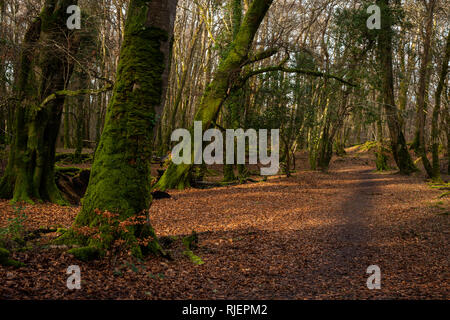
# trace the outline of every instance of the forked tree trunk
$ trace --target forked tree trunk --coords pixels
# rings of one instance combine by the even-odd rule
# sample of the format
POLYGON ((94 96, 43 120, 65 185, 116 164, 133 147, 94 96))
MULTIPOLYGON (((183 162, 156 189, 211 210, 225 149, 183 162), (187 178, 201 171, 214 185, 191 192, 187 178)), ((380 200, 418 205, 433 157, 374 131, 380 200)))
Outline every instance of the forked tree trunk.
POLYGON ((76 53, 79 41, 75 38, 75 34, 66 28, 67 12, 67 7, 78 2, 71 0, 46 0, 44 7, 39 17, 34 20, 26 33, 24 41, 24 47, 21 58, 17 89, 17 97, 19 102, 16 106, 14 130, 14 137, 11 147, 8 166, 0 184, 0 198, 11 198, 15 201, 45 200, 57 203, 66 203, 55 184, 54 171, 55 144, 58 132, 60 126, 64 97, 59 97, 41 106, 45 98, 57 91, 65 89, 73 69, 73 62, 67 57, 76 53), (69 38, 69 45, 60 50, 54 43, 64 46, 69 38))
MULTIPOLYGON (((151 177, 150 175, 152 135, 156 117, 160 112, 167 85, 167 77, 177 0, 131 0, 125 27, 124 41, 122 45, 112 100, 108 108, 105 126, 95 156, 87 191, 82 203, 82 208, 75 221, 74 227, 84 226, 97 227, 104 222, 95 210, 106 211, 118 214, 121 221, 142 213, 150 207, 152 200, 150 190, 151 177)), ((128 226, 129 234, 126 239, 133 253, 138 256, 145 250, 158 251, 159 247, 152 228, 149 223, 143 226, 128 226), (138 238, 150 238, 154 239, 148 246, 142 247, 137 244, 138 238)), ((111 245, 114 239, 106 231, 102 231, 100 240, 88 239, 77 239, 83 247, 71 252, 82 259, 86 252, 97 250, 101 253, 111 245)))

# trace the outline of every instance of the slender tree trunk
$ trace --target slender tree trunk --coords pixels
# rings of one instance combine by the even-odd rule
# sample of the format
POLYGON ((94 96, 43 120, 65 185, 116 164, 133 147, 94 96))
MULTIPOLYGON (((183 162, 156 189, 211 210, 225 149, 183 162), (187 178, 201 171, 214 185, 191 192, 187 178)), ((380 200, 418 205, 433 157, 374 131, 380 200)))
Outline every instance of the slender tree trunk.
POLYGON ((178 114, 180 105, 183 97, 183 93, 189 73, 190 73, 192 61, 196 52, 197 42, 199 38, 200 32, 204 26, 201 25, 196 31, 194 36, 192 42, 191 46, 189 50, 189 55, 184 69, 182 75, 178 90, 177 91, 174 103, 173 108, 170 113, 170 121, 168 126, 168 130, 166 130, 165 135, 164 143, 170 148, 171 143, 170 139, 172 130, 174 130, 176 125, 176 118, 178 114))
POLYGON ((333 150, 332 139, 330 136, 330 124, 328 118, 320 138, 317 160, 317 166, 321 171, 326 172, 328 169, 330 161, 331 161, 332 155, 333 150))
POLYGON ((427 4, 425 3, 427 14, 424 38, 423 51, 421 57, 421 66, 419 72, 419 90, 417 96, 417 101, 418 105, 417 110, 415 142, 414 140, 413 147, 416 153, 421 159, 427 174, 429 177, 434 179, 432 166, 429 161, 427 155, 427 150, 425 133, 426 119, 428 101, 428 94, 427 90, 428 86, 430 69, 431 55, 431 45, 433 29, 433 23, 434 9, 436 4, 436 0, 432 0, 427 4))
MULTIPOLYGON (((447 173, 450 174, 450 107, 448 102, 449 98, 448 93, 444 94, 447 98, 446 108, 445 113, 446 121, 445 121, 447 129, 446 135, 447 141, 447 158, 448 164, 447 169, 447 173)), ((447 88, 446 92, 448 90, 447 88)))
MULTIPOLYGON (((72 111, 76 114, 75 137, 75 142, 74 163, 80 163, 82 154, 83 144, 84 139, 85 135, 85 124, 86 108, 85 103, 87 99, 85 95, 81 95, 74 98, 75 104, 75 110, 72 111)), ((76 74, 72 78, 76 77, 73 90, 78 90, 88 88, 90 83, 88 75, 84 70, 77 70, 76 74)))
MULTIPOLYGON (((435 105, 433 110, 432 121, 432 130, 431 134, 432 146, 432 178, 435 180, 440 180, 440 173, 439 150, 439 130, 438 125, 441 106, 441 98, 445 83, 447 78, 448 70, 448 66, 450 58, 450 32, 447 36, 445 53, 443 58, 440 76, 438 86, 436 90, 435 97, 435 105)), ((446 129, 449 131, 449 128, 446 129)))
POLYGON ((63 144, 65 149, 67 149, 71 147, 70 134, 70 122, 71 110, 68 101, 66 101, 63 108, 64 112, 63 121, 63 144))
POLYGON ((331 115, 327 117, 325 127, 321 138, 320 145, 318 160, 318 166, 322 171, 326 172, 328 169, 332 158, 333 152, 333 144, 336 136, 338 132, 342 127, 344 122, 347 111, 348 102, 350 91, 346 89, 342 96, 342 101, 337 112, 335 116, 331 116, 331 115), (331 120, 334 119, 334 121, 331 120))
MULTIPOLYGON (((376 123, 377 135, 377 150, 375 156, 376 154, 376 167, 377 171, 384 171, 389 169, 387 162, 387 157, 384 150, 384 138, 383 131, 382 114, 382 110, 383 108, 381 103, 377 105, 379 110, 378 114, 378 118, 376 123)), ((377 96, 376 100, 380 100, 377 96)))
MULTIPOLYGON (((417 36, 412 39, 411 49, 408 52, 408 58, 406 63, 405 60, 405 55, 404 44, 400 45, 399 52, 400 65, 401 77, 399 87, 398 99, 399 103, 399 110, 401 115, 405 112, 407 106, 408 100, 408 95, 412 74, 414 70, 416 60, 415 62, 416 55, 414 54, 417 40, 417 36)), ((400 120, 402 124, 402 130, 405 130, 404 118, 401 116, 400 120)))

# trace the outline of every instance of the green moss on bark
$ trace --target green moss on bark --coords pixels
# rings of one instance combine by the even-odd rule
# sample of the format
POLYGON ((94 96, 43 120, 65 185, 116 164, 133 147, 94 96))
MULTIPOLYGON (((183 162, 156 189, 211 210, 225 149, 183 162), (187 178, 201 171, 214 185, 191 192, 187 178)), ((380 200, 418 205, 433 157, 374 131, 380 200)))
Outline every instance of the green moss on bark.
POLYGON ((69 250, 68 253, 72 254, 73 255, 78 259, 85 262, 98 259, 99 258, 104 254, 102 251, 95 247, 91 247, 87 246, 88 247, 74 248, 69 250))
POLYGON ((378 57, 381 75, 382 75, 382 90, 384 107, 387 118, 387 122, 389 130, 393 155, 401 174, 410 174, 417 171, 408 149, 404 136, 402 126, 402 122, 398 113, 394 93, 393 60, 393 29, 394 13, 389 4, 389 0, 377 0, 376 2, 380 7, 382 11, 382 28, 378 32, 378 57))
POLYGON ((28 202, 45 200, 61 204, 67 203, 57 188, 54 179, 54 161, 56 140, 61 119, 61 112, 64 102, 64 98, 58 98, 43 106, 39 103, 54 92, 64 89, 67 77, 71 75, 73 63, 70 59, 62 58, 64 54, 74 55, 78 47, 78 43, 72 32, 67 29, 61 28, 67 18, 66 8, 70 5, 77 4, 77 1, 67 0, 48 0, 45 4, 40 16, 32 22, 25 36, 16 89, 20 101, 15 107, 14 139, 11 146, 8 166, 4 176, 0 183, 0 198, 12 198, 13 202, 23 201, 28 202), (66 44, 69 39, 70 46, 61 50, 57 46, 48 45, 51 43, 66 44))
POLYGON ((383 151, 379 150, 380 151, 375 152, 376 158, 376 167, 377 171, 385 171, 389 170, 389 167, 387 163, 387 156, 383 151))
POLYGON ((126 232, 115 234, 111 225, 100 215, 96 213, 96 209, 117 214, 119 221, 124 221, 149 209, 152 200, 150 189, 151 177, 150 173, 152 136, 155 119, 155 109, 160 105, 164 89, 162 75, 165 69, 165 55, 161 50, 162 44, 170 40, 170 31, 150 24, 148 20, 151 15, 149 8, 150 1, 131 0, 125 30, 124 42, 121 51, 113 97, 108 109, 104 129, 95 156, 87 191, 82 203, 82 208, 75 221, 74 227, 86 226, 99 229, 99 237, 91 238, 76 237, 74 233, 65 235, 63 240, 67 242, 79 242, 90 249, 73 251, 83 258, 85 252, 91 253, 94 248, 101 252, 108 249, 116 239, 123 239, 136 257, 151 252, 157 253, 161 251, 154 231, 150 224, 132 226, 128 226, 126 232), (140 245, 138 239, 153 238, 149 244, 144 247, 140 245))
POLYGON ((153 188, 155 190, 165 191, 169 189, 177 189, 182 190, 190 187, 190 174, 192 166, 184 164, 179 165, 175 165, 171 163, 161 178, 153 188))
POLYGON ((10 253, 9 251, 5 249, 0 247, 0 265, 6 266, 10 266, 18 268, 25 266, 22 262, 16 261, 12 259, 10 259, 10 253))

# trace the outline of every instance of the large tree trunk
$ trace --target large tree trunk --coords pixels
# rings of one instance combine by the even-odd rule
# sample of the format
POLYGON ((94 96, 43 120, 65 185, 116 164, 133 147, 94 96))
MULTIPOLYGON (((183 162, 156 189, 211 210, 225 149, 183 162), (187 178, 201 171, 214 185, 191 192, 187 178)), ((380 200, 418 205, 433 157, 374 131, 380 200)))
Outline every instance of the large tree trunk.
MULTIPOLYGON (((204 130, 209 129, 216 119, 225 101, 228 97, 234 81, 238 79, 243 66, 248 59, 250 51, 255 35, 262 21, 271 5, 274 0, 254 0, 250 6, 245 16, 234 41, 231 46, 229 52, 221 62, 211 82, 204 93, 197 112, 194 118, 195 121, 202 121, 204 130)), ((189 186, 189 172, 192 166, 187 164, 176 165, 172 163, 161 178, 154 189, 164 190, 172 188, 184 189, 189 186)))
POLYGON ((39 17, 33 21, 25 36, 16 95, 19 102, 16 106, 14 130, 14 137, 11 147, 8 166, 0 184, 0 198, 11 198, 15 201, 45 200, 60 203, 65 202, 56 186, 54 176, 54 161, 56 140, 61 120, 64 97, 58 97, 43 105, 45 98, 57 91, 65 89, 73 69, 73 61, 67 57, 76 53, 79 41, 75 38, 75 34, 66 28, 67 7, 78 2, 71 0, 47 0, 39 17), (68 40, 68 46, 64 47, 68 40), (54 43, 59 44, 58 48, 54 43))
POLYGON ((417 170, 409 153, 405 138, 402 130, 402 126, 395 102, 394 89, 392 42, 393 33, 392 26, 393 14, 389 4, 389 0, 378 0, 377 3, 382 9, 382 27, 379 33, 378 46, 378 51, 380 66, 382 73, 382 90, 384 106, 391 140, 391 145, 394 158, 401 174, 409 174, 417 170))
MULTIPOLYGON (((177 0, 154 0, 150 1, 138 0, 131 0, 126 23, 124 41, 122 46, 112 100, 108 108, 105 126, 95 156, 87 192, 82 203, 82 209, 75 221, 74 227, 85 226, 98 227, 104 222, 95 210, 106 211, 118 214, 121 221, 142 213, 149 209, 152 200, 150 190, 151 178, 150 174, 152 134, 156 119, 156 114, 160 114, 160 109, 167 86, 167 77, 177 0)), ((159 247, 153 230, 149 223, 143 226, 128 226, 127 242, 132 246, 133 253, 138 256, 143 252, 137 242, 139 238, 154 238, 145 248, 157 252, 159 247)), ((93 249, 102 252, 111 245, 114 238, 104 230, 100 241, 92 239, 78 239, 84 247, 71 251, 80 258, 93 249)))
POLYGON ((387 157, 384 151, 384 147, 383 124, 382 113, 383 106, 381 102, 380 101, 380 97, 378 96, 373 100, 378 102, 378 108, 379 110, 378 114, 378 118, 376 122, 376 126, 377 146, 377 151, 375 152, 376 158, 376 167, 377 171, 384 171, 389 169, 389 167, 387 161, 387 157))
POLYGON ((413 144, 413 147, 416 153, 422 160, 422 162, 427 174, 430 178, 435 179, 433 170, 427 156, 427 150, 425 132, 427 108, 428 106, 428 96, 427 89, 429 85, 429 81, 431 54, 431 44, 433 29, 433 22, 434 10, 436 2, 435 0, 431 0, 428 4, 425 2, 426 11, 427 13, 423 47, 423 51, 421 57, 421 66, 419 72, 420 79, 419 80, 419 88, 417 96, 417 104, 416 131, 415 140, 413 144))

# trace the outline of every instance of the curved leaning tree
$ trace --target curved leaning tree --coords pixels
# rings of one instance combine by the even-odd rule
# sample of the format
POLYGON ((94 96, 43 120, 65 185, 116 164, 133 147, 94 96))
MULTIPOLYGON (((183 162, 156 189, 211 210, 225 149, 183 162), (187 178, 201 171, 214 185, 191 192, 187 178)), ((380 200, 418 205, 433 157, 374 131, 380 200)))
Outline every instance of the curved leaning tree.
POLYGON ((161 252, 153 230, 148 220, 135 224, 131 221, 144 216, 151 204, 150 177, 151 146, 153 129, 157 116, 161 111, 167 84, 170 55, 177 0, 130 0, 125 29, 124 40, 121 50, 112 100, 108 108, 105 125, 95 156, 88 188, 82 203, 82 208, 72 228, 60 238, 61 242, 82 245, 69 251, 80 259, 86 260, 100 256, 118 240, 123 240, 134 255, 138 257, 147 252, 161 252), (77 230, 87 227, 95 230, 95 237, 81 234, 77 230), (104 212, 110 212, 115 218, 108 217, 104 212))
MULTIPOLYGON (((229 96, 232 84, 239 78, 242 70, 245 65, 255 61, 264 59, 276 53, 273 49, 263 52, 257 57, 251 57, 251 49, 254 39, 259 27, 271 5, 274 0, 254 0, 245 15, 241 24, 236 30, 233 42, 231 44, 227 54, 220 63, 218 69, 215 73, 211 82, 205 91, 193 121, 201 121, 204 130, 210 128, 216 119, 222 107, 229 96)), ((189 175, 192 165, 186 164, 176 165, 172 162, 156 185, 155 189, 163 190, 175 188, 184 189, 190 185, 189 179, 189 175)))

